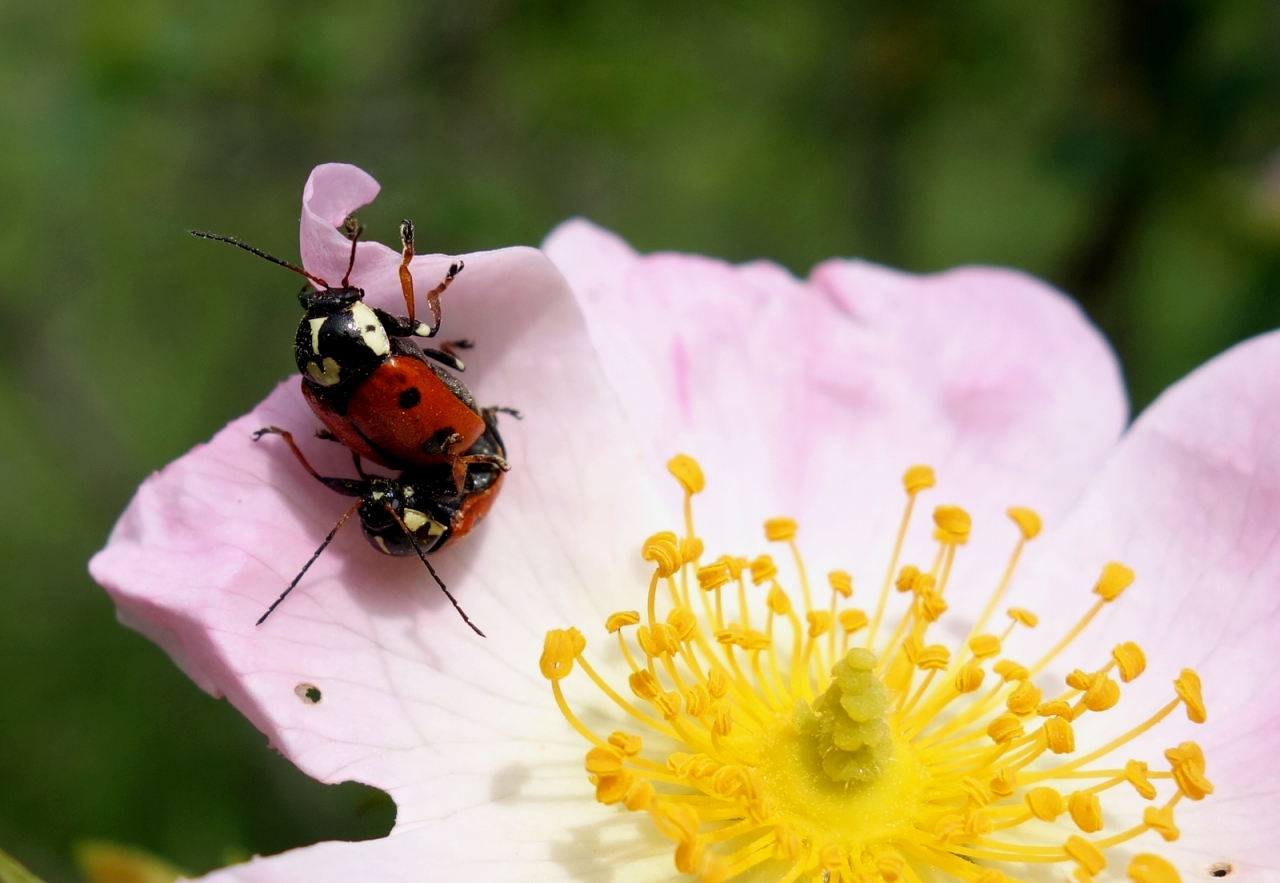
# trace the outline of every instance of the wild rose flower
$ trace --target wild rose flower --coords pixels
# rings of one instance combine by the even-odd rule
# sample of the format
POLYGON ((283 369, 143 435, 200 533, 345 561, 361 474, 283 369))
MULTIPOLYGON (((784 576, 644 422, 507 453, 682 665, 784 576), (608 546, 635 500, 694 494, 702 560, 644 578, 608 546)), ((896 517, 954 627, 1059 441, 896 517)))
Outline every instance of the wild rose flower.
MULTIPOLYGON (((1280 718, 1275 643, 1280 627, 1280 336, 1243 343, 1170 389, 1124 435, 1125 398, 1110 350, 1067 299, 1014 271, 968 268, 920 278, 853 261, 827 261, 802 282, 767 262, 738 266, 687 255, 640 256, 613 236, 578 220, 559 227, 544 247, 472 254, 445 300, 445 335, 476 338, 465 378, 482 403, 519 407, 526 419, 502 424, 513 468, 492 514, 475 536, 432 559, 488 640, 471 634, 413 560, 380 557, 348 528, 262 628, 253 624, 346 507, 278 446, 251 442, 252 431, 269 423, 294 429, 322 474, 349 475, 350 458, 336 445, 304 438, 317 425, 291 378, 248 415, 146 481, 90 569, 116 600, 122 621, 157 640, 204 690, 230 698, 295 764, 324 782, 354 779, 386 789, 398 804, 397 828, 384 841, 321 844, 216 872, 216 880, 666 880, 684 871, 708 880, 893 880, 1178 879, 1280 880, 1280 718)), ((341 275, 349 243, 335 228, 379 188, 353 166, 317 167, 305 189, 301 239, 304 266, 318 276, 341 275)), ((352 279, 376 306, 399 312, 398 253, 362 243, 352 279)), ((417 280, 442 277, 447 257, 415 258, 417 280)))

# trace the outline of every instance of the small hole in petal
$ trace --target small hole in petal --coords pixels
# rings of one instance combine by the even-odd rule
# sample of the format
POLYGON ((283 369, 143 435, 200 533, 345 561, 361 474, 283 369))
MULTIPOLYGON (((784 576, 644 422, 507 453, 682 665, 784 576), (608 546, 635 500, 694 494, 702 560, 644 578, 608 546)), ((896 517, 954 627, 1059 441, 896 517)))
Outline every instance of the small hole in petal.
POLYGON ((1211 866, 1209 870, 1210 876, 1217 878, 1222 878, 1230 876, 1233 870, 1231 864, 1224 862, 1220 862, 1211 866))
POLYGON ((295 688, 294 692, 304 703, 312 705, 317 704, 321 701, 322 695, 320 689, 314 685, 307 683, 299 683, 295 688))

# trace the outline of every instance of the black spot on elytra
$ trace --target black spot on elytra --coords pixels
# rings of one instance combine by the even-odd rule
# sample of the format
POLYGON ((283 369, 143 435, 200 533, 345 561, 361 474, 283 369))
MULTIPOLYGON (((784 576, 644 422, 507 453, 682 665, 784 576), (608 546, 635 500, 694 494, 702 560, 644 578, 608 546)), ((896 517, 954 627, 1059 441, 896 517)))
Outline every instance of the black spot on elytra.
POLYGON ((400 393, 398 400, 399 408, 406 410, 415 407, 421 400, 421 393, 417 387, 410 387, 400 393))

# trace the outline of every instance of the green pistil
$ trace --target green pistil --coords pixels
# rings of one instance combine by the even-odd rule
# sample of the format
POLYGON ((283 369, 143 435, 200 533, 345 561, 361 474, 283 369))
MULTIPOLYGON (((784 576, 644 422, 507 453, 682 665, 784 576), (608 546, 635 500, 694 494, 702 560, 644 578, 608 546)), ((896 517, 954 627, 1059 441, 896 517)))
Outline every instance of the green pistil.
POLYGON ((821 758, 823 772, 833 781, 846 784, 871 782, 883 774, 893 753, 893 745, 885 716, 888 706, 888 693, 884 685, 872 672, 877 657, 868 649, 855 648, 833 666, 831 685, 811 706, 802 700, 796 702, 792 724, 799 735, 812 739, 821 758))

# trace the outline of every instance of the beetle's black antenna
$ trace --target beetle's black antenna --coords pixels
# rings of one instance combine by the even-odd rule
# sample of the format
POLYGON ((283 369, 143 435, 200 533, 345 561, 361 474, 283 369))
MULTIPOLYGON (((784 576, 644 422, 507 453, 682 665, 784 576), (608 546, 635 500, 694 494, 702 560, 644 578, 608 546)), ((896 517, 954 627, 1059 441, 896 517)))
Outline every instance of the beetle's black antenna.
POLYGON ((348 218, 346 224, 350 231, 351 248, 348 267, 342 281, 342 287, 346 289, 349 285, 349 278, 354 266, 356 254, 356 248, 358 241, 363 229, 354 218, 348 218))
POLYGON ((470 619, 438 575, 425 554, 417 542, 413 532, 409 529, 400 516, 389 504, 385 504, 386 509, 404 531, 411 545, 430 573, 437 584, 447 597, 466 624, 478 635, 482 637, 487 637, 470 619))
POLYGON ((231 244, 303 276, 319 287, 325 289, 330 287, 326 281, 293 264, 275 257, 263 251, 232 237, 195 230, 189 230, 190 234, 197 237, 231 244))
POLYGON ((358 510, 362 504, 362 500, 357 502, 346 511, 326 537, 319 547, 286 589, 270 606, 256 623, 259 627, 296 586, 308 570, 334 538, 336 534, 350 516, 358 510))

